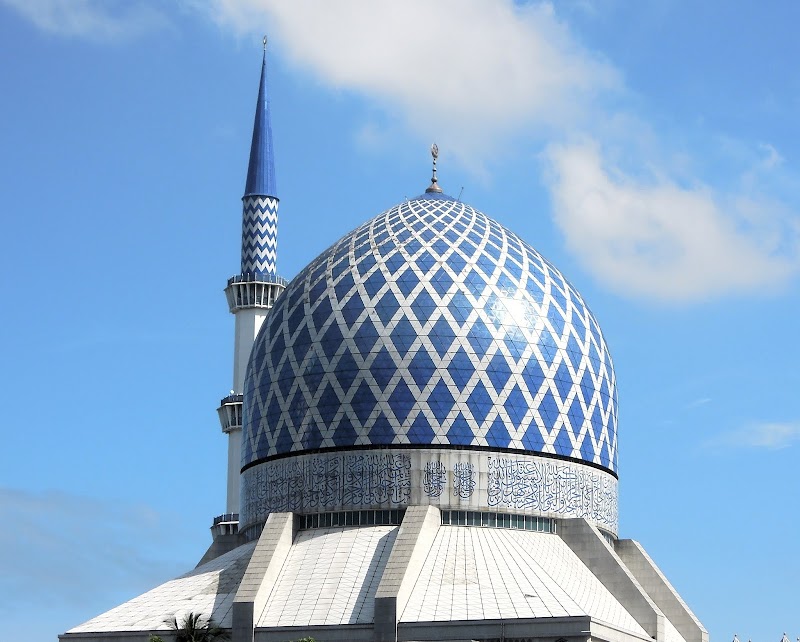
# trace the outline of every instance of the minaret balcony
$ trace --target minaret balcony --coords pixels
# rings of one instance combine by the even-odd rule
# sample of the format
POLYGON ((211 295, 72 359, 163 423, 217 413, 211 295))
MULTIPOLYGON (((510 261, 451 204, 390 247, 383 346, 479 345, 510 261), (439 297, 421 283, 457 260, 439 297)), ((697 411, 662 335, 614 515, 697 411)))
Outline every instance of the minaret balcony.
POLYGON ((235 513, 227 513, 222 515, 215 517, 211 528, 212 536, 215 540, 221 536, 235 536, 238 532, 238 527, 239 515, 235 513))
POLYGON ((220 406, 217 410, 223 432, 227 434, 234 430, 241 430, 242 424, 243 395, 239 394, 231 394, 221 400, 220 406))
POLYGON ((271 308, 277 298, 283 291, 287 284, 287 280, 279 276, 247 273, 229 278, 225 291, 231 314, 238 310, 249 308, 271 308))

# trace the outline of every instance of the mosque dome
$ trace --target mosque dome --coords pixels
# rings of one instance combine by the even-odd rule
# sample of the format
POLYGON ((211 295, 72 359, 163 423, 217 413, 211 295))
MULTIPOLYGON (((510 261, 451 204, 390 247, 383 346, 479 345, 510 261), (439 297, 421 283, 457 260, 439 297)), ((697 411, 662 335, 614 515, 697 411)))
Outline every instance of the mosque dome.
POLYGON ((442 194, 428 193, 390 208, 348 234, 312 261, 287 287, 260 330, 251 355, 244 391, 243 471, 269 460, 305 452, 377 447, 452 448, 532 453, 589 464, 617 476, 616 375, 599 325, 578 293, 556 268, 519 237, 471 206, 442 194))

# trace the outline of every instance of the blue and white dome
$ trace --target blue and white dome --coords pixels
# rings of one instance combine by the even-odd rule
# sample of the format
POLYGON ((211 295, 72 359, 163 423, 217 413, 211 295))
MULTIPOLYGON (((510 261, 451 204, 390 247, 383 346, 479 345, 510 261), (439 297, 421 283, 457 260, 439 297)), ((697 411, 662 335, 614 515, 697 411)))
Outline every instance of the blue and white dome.
POLYGON ((445 195, 427 194, 391 208, 342 238, 312 262, 291 282, 264 323, 253 349, 245 386, 243 468, 280 456, 312 450, 401 445, 522 450, 585 461, 613 472, 617 471, 616 392, 613 365, 599 326, 576 290, 532 247, 482 213, 445 195))

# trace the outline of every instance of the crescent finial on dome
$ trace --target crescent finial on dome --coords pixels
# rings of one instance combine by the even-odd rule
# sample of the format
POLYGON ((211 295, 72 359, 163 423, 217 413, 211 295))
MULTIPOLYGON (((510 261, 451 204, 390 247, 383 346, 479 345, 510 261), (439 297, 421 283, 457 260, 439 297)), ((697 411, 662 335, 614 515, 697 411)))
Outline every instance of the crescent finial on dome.
POLYGON ((428 193, 442 193, 442 188, 438 185, 436 165, 439 153, 438 145, 435 143, 433 143, 430 149, 433 160, 433 164, 431 184, 425 191, 428 193))

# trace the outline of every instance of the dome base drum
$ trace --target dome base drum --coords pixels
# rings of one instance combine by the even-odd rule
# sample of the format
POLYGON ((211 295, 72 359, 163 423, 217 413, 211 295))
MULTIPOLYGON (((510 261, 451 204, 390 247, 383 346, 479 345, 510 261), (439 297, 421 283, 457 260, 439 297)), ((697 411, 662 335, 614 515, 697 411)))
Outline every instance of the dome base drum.
POLYGON ((555 518, 582 517, 607 532, 617 535, 617 479, 606 471, 575 462, 516 452, 487 452, 455 449, 387 448, 314 453, 281 458, 251 467, 242 473, 241 530, 247 539, 258 536, 268 515, 273 512, 309 513, 338 511, 403 509, 409 506, 430 504, 444 510, 494 511, 555 518))

